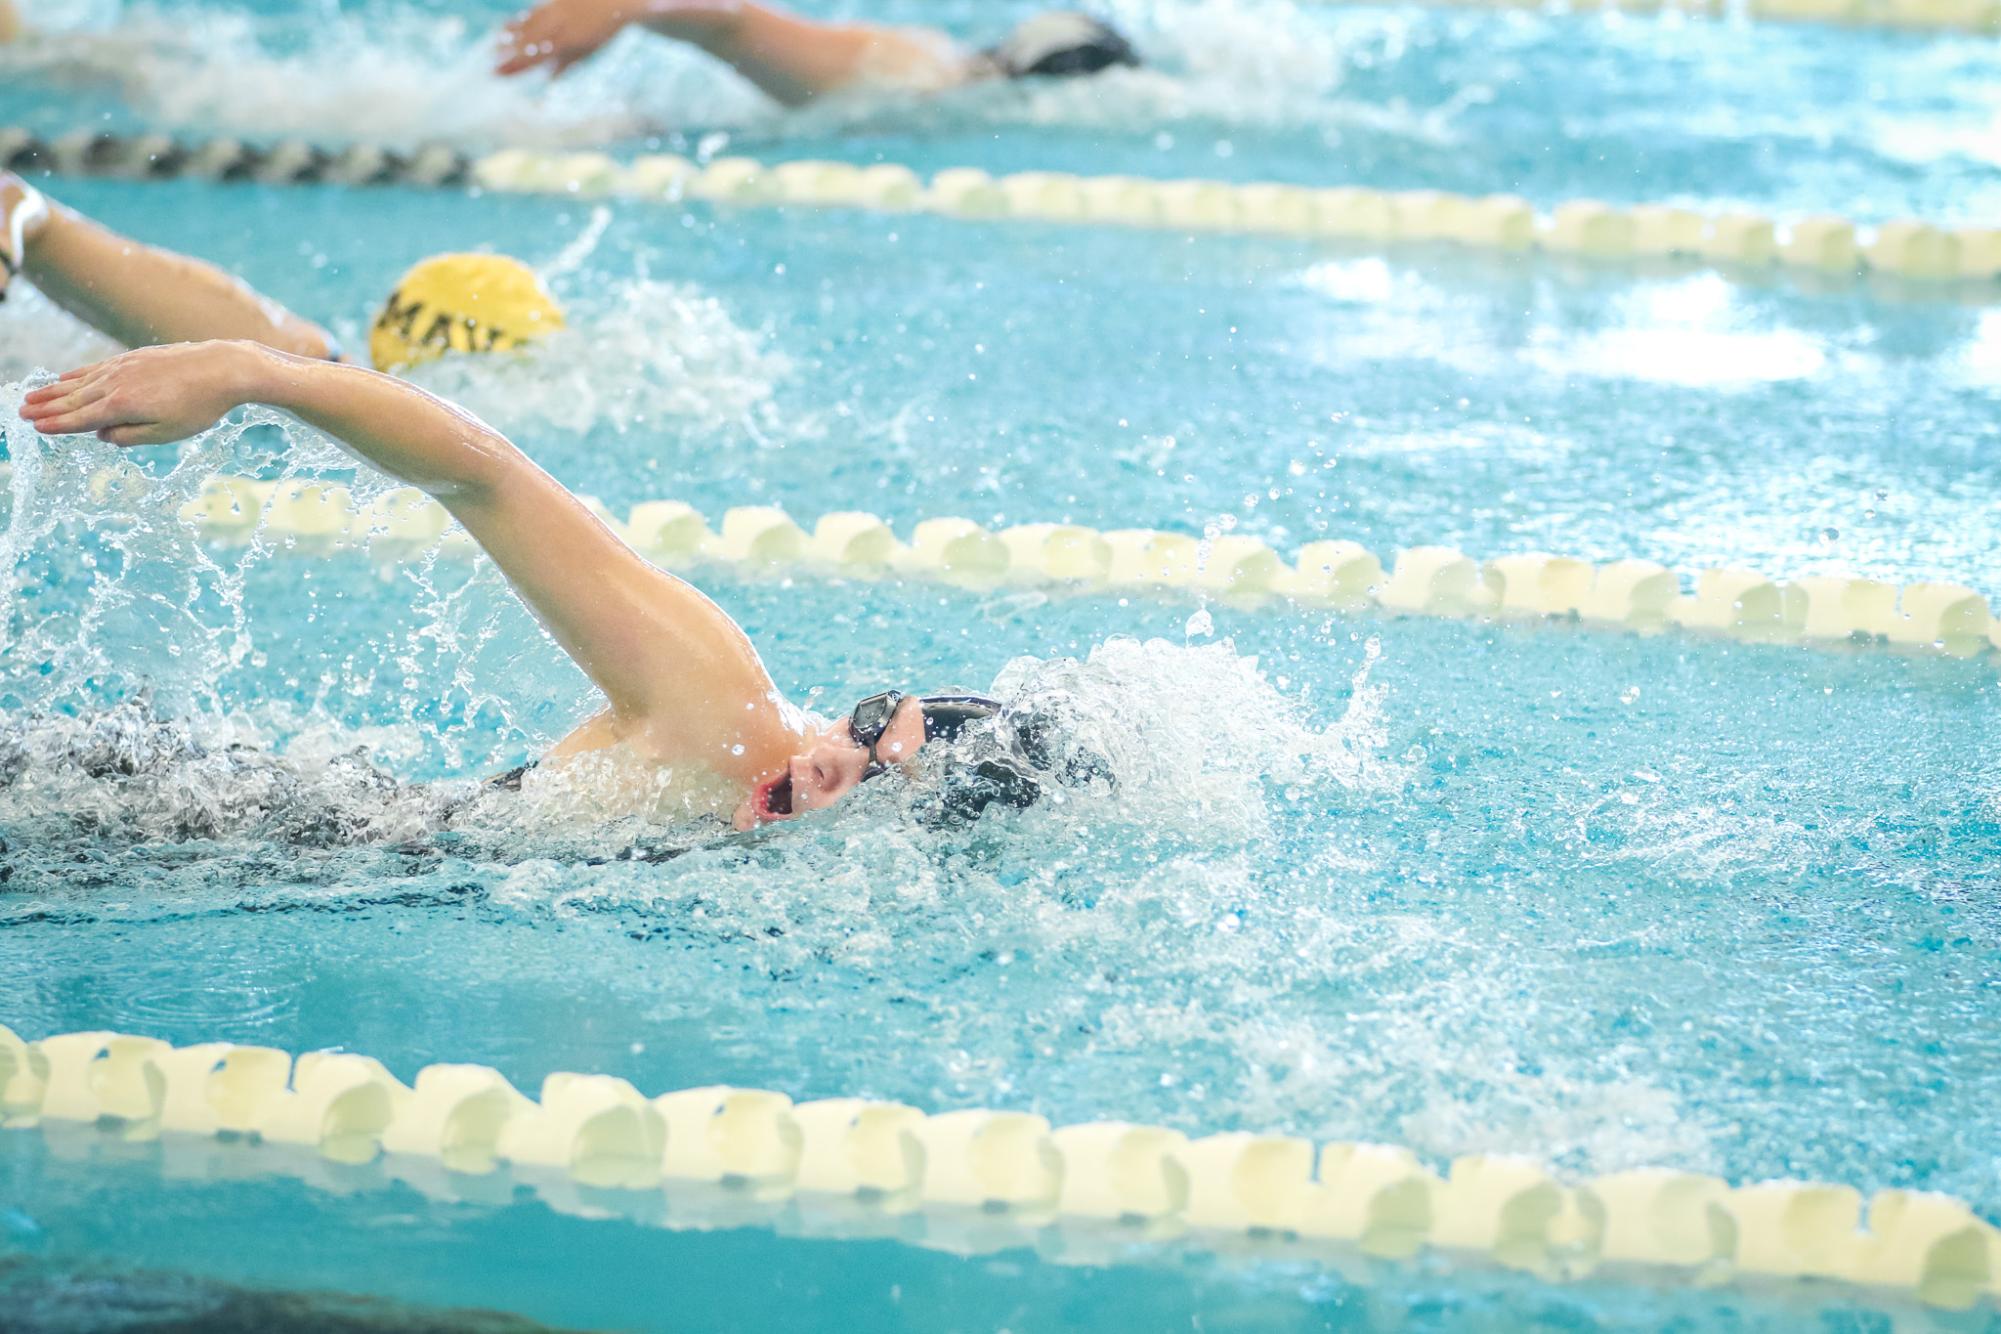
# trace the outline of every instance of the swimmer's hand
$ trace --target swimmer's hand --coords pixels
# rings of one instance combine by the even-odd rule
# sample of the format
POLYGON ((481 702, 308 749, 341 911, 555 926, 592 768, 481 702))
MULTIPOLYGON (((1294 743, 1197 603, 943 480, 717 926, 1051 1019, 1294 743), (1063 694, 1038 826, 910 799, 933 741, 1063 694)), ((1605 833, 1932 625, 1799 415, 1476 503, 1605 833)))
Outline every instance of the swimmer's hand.
POLYGON ((642 17, 647 6, 634 0, 550 0, 512 19, 504 29, 496 72, 507 77, 545 66, 557 76, 609 43, 626 25, 642 17))
POLYGON ((699 43, 733 32, 743 7, 741 0, 548 0, 511 20, 503 30, 496 72, 506 77, 545 67, 556 76, 597 52, 628 26, 638 22, 663 35, 699 43))
POLYGON ((259 351, 254 344, 235 341, 169 344, 139 349, 66 373, 55 383, 33 390, 25 398, 19 415, 47 435, 94 433, 101 440, 123 447, 174 442, 202 432, 247 399, 243 391, 255 369, 259 351))

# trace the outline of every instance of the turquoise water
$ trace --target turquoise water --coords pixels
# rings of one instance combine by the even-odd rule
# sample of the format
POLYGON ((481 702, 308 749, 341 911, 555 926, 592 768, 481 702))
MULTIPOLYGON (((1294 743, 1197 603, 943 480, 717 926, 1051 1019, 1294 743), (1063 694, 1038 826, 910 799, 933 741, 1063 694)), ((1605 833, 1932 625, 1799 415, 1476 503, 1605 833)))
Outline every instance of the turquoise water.
MULTIPOLYGON (((574 335, 527 367, 468 366, 424 377, 512 433, 564 478, 616 505, 673 495, 709 509, 778 502, 806 521, 830 509, 864 507, 900 523, 952 512, 992 524, 1065 518, 1106 527, 1235 525, 1285 548, 1326 536, 1352 537, 1378 550, 1441 541, 1483 556, 1542 547, 1605 560, 1635 554, 1683 567, 1742 562, 1778 575, 1828 571, 1990 583, 2001 315, 1980 305, 1744 284, 1701 270, 1641 276, 1503 257, 1354 255, 1302 244, 856 214, 631 207, 608 211, 594 249, 554 283, 581 316, 574 335)), ((378 302, 410 262, 442 249, 483 242, 548 266, 594 233, 592 209, 545 199, 370 192, 364 218, 340 190, 66 182, 65 197, 144 238, 227 258, 248 280, 360 345, 378 302)), ((0 355, 18 374, 62 349, 73 359, 96 354, 46 311, 27 310, 0 327, 0 355)))
MULTIPOLYGON (((103 499, 86 481, 114 452, 11 432, 0 718, 0 1021, 29 1036, 83 1027, 369 1052, 406 1078, 430 1060, 483 1061, 530 1089, 553 1068, 616 1072, 649 1091, 724 1080, 787 1091, 1408 1143, 1430 1157, 1503 1149, 1586 1174, 1648 1164, 1950 1191, 2000 1215, 2001 816, 1991 772, 2001 731, 1994 663, 1221 605, 692 572, 747 627, 783 688, 831 713, 882 685, 1061 685, 1114 753, 1120 794, 930 831, 893 787, 755 841, 591 818, 561 789, 468 802, 468 780, 538 753, 587 708, 588 688, 482 566, 202 546, 172 513, 209 472, 305 470, 380 489, 303 431, 267 426, 128 457, 145 480, 103 499)), ((1996 323, 1988 308, 1896 292, 1417 254, 1388 259, 1301 244, 849 215, 592 206, 533 199, 62 181, 51 189, 115 226, 213 258, 353 340, 401 268, 433 250, 491 244, 542 265, 572 309, 572 333, 516 362, 434 367, 423 378, 474 405, 568 483, 612 502, 780 503, 805 521, 830 509, 1249 532, 1285 548, 1321 536, 1518 550, 1994 583, 1996 323)), ((1117 1268, 1061 1266, 1027 1243, 976 1259, 865 1239, 799 1241, 783 1217, 710 1233, 561 1215, 529 1196, 443 1206, 367 1173, 308 1188, 298 1166, 243 1168, 0 1134, 0 1300, 32 1300, 49 1328, 102 1325, 115 1302, 224 1302, 216 1283, 499 1309, 561 1326, 1303 1326, 1980 1328, 1990 1313, 1921 1316, 1807 1288, 1684 1293, 1604 1277, 1560 1288, 1480 1267, 1148 1252, 1117 1268)), ((956 106, 917 122, 777 120, 725 101, 728 146, 789 155, 1332 179, 1971 216, 1994 184, 1977 144, 1906 163, 1889 150, 1980 123, 1987 44, 1786 28, 1350 10, 1171 7, 1132 15, 1159 44, 1276 21, 1324 79, 1186 79, 1184 116, 956 106), (1480 81, 1512 93, 1461 107, 1421 153, 1423 114, 1480 81)), ((153 84, 108 88, 42 62, 36 116, 279 130, 277 83, 363 134, 449 102, 465 142, 507 137, 531 104, 470 72, 480 13, 333 6, 229 20, 208 9, 150 11, 214 40, 152 53, 153 84), (383 28, 433 41, 438 84, 403 106, 369 91, 396 71, 383 28), (351 86, 309 72, 360 43, 375 56, 351 86)), ((0 311, 0 370, 12 381, 104 350, 25 290, 0 311)), ((548 111, 561 136, 583 137, 668 57, 636 46, 548 111)), ((707 109, 695 68, 647 89, 707 109)))
MULTIPOLYGON (((631 144, 653 136, 682 151, 905 161, 921 169, 962 165, 1520 193, 1539 203, 1580 196, 1742 207, 1789 215, 1831 210, 1870 220, 1909 214, 1968 221, 1991 217, 2001 196, 1994 125, 2001 57, 1990 38, 1673 18, 1504 14, 1259 0, 1126 0, 1100 7, 1128 27, 1155 68, 1092 87, 989 90, 928 107, 864 102, 779 115, 736 79, 662 44, 629 39, 551 89, 490 79, 487 35, 514 4, 386 1, 232 5, 43 0, 51 36, 0 58, 0 116, 55 131, 97 118, 118 126, 392 142, 631 144)), ((818 1, 800 9, 941 26, 973 46, 994 41, 1037 4, 882 0, 867 5, 818 1)))
POLYGON ((1556 1287, 1504 1270, 1384 1262, 1363 1257, 1273 1253, 1220 1257, 1174 1246, 1127 1243, 1119 1266, 1080 1266, 1075 1249, 1024 1241, 1002 1252, 967 1255, 939 1248, 964 1243, 904 1222, 899 1239, 845 1230, 838 1214, 775 1210, 769 1219, 703 1230, 687 1198, 643 1199, 627 1218, 608 1197, 581 1202, 595 1217, 569 1216, 528 1195, 510 1208, 437 1204, 372 1169, 330 1169, 238 1147, 173 1157, 149 1145, 96 1154, 66 1144, 50 1155, 35 1136, 0 1136, 0 1163, 46 1201, 32 1228, 0 1215, 0 1235, 27 1258, 0 1261, 0 1298, 43 1328, 102 1329, 133 1313, 198 1329, 522 1330, 524 1323, 475 1323, 503 1291, 520 1317, 568 1327, 635 1328, 940 1329, 1175 1328, 1197 1313, 1207 1328, 1366 1330, 1724 1328, 1751 1331, 1980 1330, 1982 1316, 1925 1311, 1892 1301, 1843 1299, 1809 1287, 1697 1293, 1622 1274, 1556 1287), (52 1238, 83 1228, 113 1244, 137 1269, 50 1265, 52 1238), (220 1243, 201 1280, 158 1267, 184 1263, 172 1235, 191 1226, 220 1243), (385 1298, 360 1310, 337 1293, 365 1271, 385 1298), (303 1291, 273 1295, 255 1281, 278 1268, 303 1291))

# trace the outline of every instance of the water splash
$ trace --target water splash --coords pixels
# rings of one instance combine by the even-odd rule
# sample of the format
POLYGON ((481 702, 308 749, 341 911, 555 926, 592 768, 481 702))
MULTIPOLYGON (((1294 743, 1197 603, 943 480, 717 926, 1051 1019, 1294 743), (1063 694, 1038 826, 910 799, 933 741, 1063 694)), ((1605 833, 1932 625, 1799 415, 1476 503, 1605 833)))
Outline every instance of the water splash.
POLYGON ((330 703, 360 701, 392 721, 423 723, 433 766, 490 756, 495 736, 518 743, 515 706, 492 689, 495 679, 534 685, 543 677, 521 662, 547 643, 510 599, 489 563, 438 562, 435 551, 410 553, 390 567, 359 560, 301 562, 283 553, 300 539, 258 524, 233 545, 213 544, 183 513, 214 474, 328 481, 348 488, 360 507, 395 484, 361 466, 318 432, 268 408, 246 408, 171 450, 120 451, 86 437, 44 438, 18 419, 18 404, 32 380, 0 387, 0 425, 7 447, 6 530, 0 537, 0 709, 81 715, 145 694, 166 717, 216 716, 271 698, 278 683, 290 701, 325 710, 330 703), (372 600, 381 614, 356 621, 347 609, 372 600), (382 597, 385 573, 398 593, 382 597))
POLYGON ((0 785, 11 811, 5 831, 13 842, 50 847, 196 841, 266 842, 290 849, 334 847, 414 838, 437 828, 466 797, 452 786, 402 783, 376 762, 411 746, 383 729, 334 740, 321 728, 296 738, 287 752, 277 749, 285 711, 163 716, 143 697, 77 716, 58 714, 7 717, 0 725, 0 785))
POLYGON ((1300 701, 1289 697, 1229 641, 1197 646, 1115 637, 1093 648, 1084 660, 1019 658, 999 672, 992 691, 1018 709, 1049 714, 1061 720, 1060 734, 1075 746, 1109 762, 1120 808, 1172 826, 1198 825, 1209 837, 1250 838, 1266 830, 1275 799, 1289 787, 1293 799, 1315 786, 1385 788, 1403 781, 1402 768, 1382 759, 1382 694, 1369 678, 1381 651, 1373 641, 1367 647, 1342 718, 1326 727, 1306 722, 1300 701))
MULTIPOLYGON (((363 141, 405 146, 427 141, 544 147, 594 144, 642 135, 657 127, 657 114, 676 105, 732 104, 727 76, 665 43, 621 42, 598 63, 598 78, 556 82, 502 80, 492 74, 494 24, 413 9, 372 6, 360 13, 326 5, 306 25, 295 16, 250 15, 234 8, 106 6, 63 25, 45 21, 41 30, 0 53, 0 71, 56 88, 88 92, 109 87, 148 125, 254 136, 297 135, 336 142, 363 141)), ((754 114, 755 97, 741 88, 734 97, 741 115, 754 114)))
MULTIPOLYGON (((1439 108, 1384 107, 1339 95, 1354 62, 1393 62, 1401 52, 1403 19, 1334 24, 1323 11, 1282 0, 1120 0, 1107 15, 1135 36, 1149 65, 1092 78, 984 85, 933 98, 861 91, 794 112, 779 108, 727 69, 688 47, 634 31, 561 79, 501 79, 491 73, 500 11, 490 16, 440 15, 425 6, 375 4, 362 11, 322 6, 309 21, 206 6, 160 6, 99 1, 40 19, 40 32, 0 54, 0 71, 57 88, 114 89, 146 125, 252 136, 290 135, 402 145, 438 140, 470 146, 576 147, 696 130, 727 131, 744 143, 869 131, 935 134, 995 123, 1154 133, 1174 124, 1378 129, 1438 143, 1469 92, 1439 108)), ((998 39, 1007 19, 984 17, 954 26, 970 47, 998 39)), ((936 14, 911 11, 902 21, 938 23, 936 14)))
POLYGON ((75 319, 26 280, 17 278, 9 284, 6 294, 6 318, 0 321, 0 379, 16 381, 48 367, 63 370, 99 361, 123 349, 114 340, 75 319))
MULTIPOLYGON (((15 440, 4 685, 13 692, 0 739, 9 910, 131 922, 200 912, 242 919, 300 906, 425 918, 474 896, 496 959, 580 939, 626 949, 656 945, 649 987, 712 988, 717 971, 745 979, 740 1004, 784 1007, 784 1034, 759 1039, 758 1068, 782 1083, 796 1066, 846 1089, 893 1067, 897 1094, 935 1105, 967 1101, 1156 1119, 1191 1129, 1238 1125, 1331 1136, 1406 1139, 1431 1152, 1538 1149, 1592 1171, 1664 1159, 1704 1165, 1711 1135, 1636 1058, 1613 1050, 1549 1055, 1544 1028, 1562 1020, 1519 1001, 1538 964, 1447 914, 1383 899, 1397 871, 1342 815, 1405 802, 1412 761, 1391 756, 1377 645, 1363 645, 1343 693, 1319 702, 1227 640, 1192 645, 1112 638, 1077 656, 1019 657, 999 670, 991 692, 1061 721, 1064 738, 1106 761, 1112 774, 1032 809, 991 811, 971 827, 938 829, 914 818, 923 783, 876 782, 834 811, 744 839, 650 817, 597 818, 578 801, 604 775, 550 771, 514 801, 478 789, 446 754, 529 734, 474 691, 521 690, 500 607, 448 584, 367 583, 358 557, 281 561, 256 543, 225 552, 196 542, 172 511, 208 466, 329 457, 295 428, 257 420, 193 441, 178 467, 92 488, 117 457, 102 447, 15 440), (359 722, 339 695, 372 679, 347 659, 314 677, 323 646, 278 643, 300 620, 258 610, 259 583, 301 585, 303 574, 337 588, 343 617, 407 619, 364 636, 350 655, 389 661, 391 704, 359 722), (208 584, 236 588, 236 601, 181 601, 208 584)), ((618 969, 579 964, 592 985, 622 995, 618 969)))
MULTIPOLYGON (((359 842, 405 837, 436 822, 439 807, 410 796, 388 774, 475 775, 509 751, 533 753, 579 719, 586 693, 485 562, 462 568, 420 554, 380 573, 361 557, 285 558, 288 536, 257 528, 234 548, 205 541, 181 511, 213 472, 338 479, 363 503, 390 486, 310 429, 270 411, 250 408, 181 446, 173 461, 148 451, 129 455, 90 440, 46 440, 12 417, 26 383, 0 390, 9 452, 9 526, 1 542, 0 703, 12 716, 14 797, 42 828, 171 840, 217 836, 359 842)), ((1194 822, 1205 840, 1259 837, 1280 787, 1380 783, 1380 693, 1367 683, 1375 649, 1366 654, 1343 720, 1321 728, 1228 642, 1192 648, 1114 638, 1079 659, 1017 659, 1000 672, 993 689, 1063 723, 1058 735, 1108 760, 1115 792, 1060 793, 1038 817, 1071 826, 1111 819, 1174 842, 1194 822)), ((644 809, 644 819, 591 833, 598 854, 619 855, 688 820, 654 800, 632 801, 630 774, 598 774, 587 764, 535 778, 527 801, 473 814, 500 820, 488 852, 503 862, 524 854, 509 838, 539 824, 593 830, 610 810, 644 809)), ((808 862, 888 818, 928 857, 947 847, 912 822, 920 786, 884 784, 824 828, 798 836, 808 862)), ((979 839, 1034 840, 997 814, 979 839)))
POLYGON ((467 407, 505 432, 552 428, 574 434, 605 426, 622 434, 675 419, 697 425, 740 425, 755 430, 776 429, 769 408, 776 385, 790 373, 790 359, 767 347, 766 335, 736 325, 724 303, 690 285, 641 277, 563 295, 569 310, 568 326, 516 356, 452 355, 409 372, 411 381, 467 407))

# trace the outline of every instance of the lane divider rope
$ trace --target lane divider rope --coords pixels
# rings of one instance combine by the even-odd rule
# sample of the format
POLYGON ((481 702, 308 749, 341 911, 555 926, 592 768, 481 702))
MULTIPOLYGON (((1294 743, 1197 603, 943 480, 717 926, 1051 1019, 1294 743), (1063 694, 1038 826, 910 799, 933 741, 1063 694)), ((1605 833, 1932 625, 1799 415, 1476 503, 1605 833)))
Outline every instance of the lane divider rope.
POLYGON ((1736 275, 1783 271, 1824 281, 1893 280, 1905 294, 1994 287, 2001 276, 2001 227, 1950 227, 1910 218, 1866 226, 1829 214, 1782 221, 1752 212, 1708 213, 1664 204, 1621 208, 1589 198, 1562 202, 1544 214, 1516 195, 1472 197, 1431 190, 1388 192, 1362 188, 1022 172, 997 178, 977 168, 951 168, 925 179, 903 165, 800 160, 772 164, 730 156, 701 165, 674 155, 644 155, 624 163, 598 152, 558 154, 508 148, 475 159, 441 146, 400 153, 365 145, 332 150, 290 140, 262 148, 224 139, 190 146, 158 134, 126 136, 84 130, 49 141, 15 127, 0 130, 0 167, 145 180, 190 177, 222 181, 481 188, 499 192, 706 202, 747 207, 827 207, 976 219, 1102 224, 1176 231, 1294 236, 1368 247, 1426 244, 1523 254, 1541 252, 1608 264, 1705 264, 1736 275))
MULTIPOLYGON (((1100 531, 1076 524, 1032 523, 992 531, 967 518, 939 517, 917 523, 907 542, 876 515, 851 510, 823 515, 809 532, 777 506, 731 508, 713 531, 702 513, 682 501, 637 504, 622 518, 587 496, 596 515, 639 552, 667 568, 716 563, 748 569, 810 570, 991 588, 1010 585, 1193 592, 1247 603, 1280 599, 1310 607, 1438 617, 1573 621, 1646 633, 1680 630, 1762 643, 1885 648, 1966 658, 2001 650, 2001 620, 1980 593, 1954 582, 1922 581, 1905 584, 1831 574, 1779 580, 1745 568, 1705 568, 1690 580, 1654 561, 1627 558, 1602 564, 1541 551, 1481 561, 1444 545, 1405 547, 1390 564, 1355 541, 1329 540, 1305 543, 1289 563, 1260 538, 1231 534, 1209 537, 1146 529, 1100 531)), ((270 481, 221 475, 209 478, 178 513, 212 541, 262 540, 305 553, 357 548, 388 559, 437 546, 446 555, 472 556, 478 548, 438 503, 414 487, 384 491, 363 505, 344 484, 308 479, 270 481)), ((138 468, 125 463, 93 473, 89 487, 101 500, 141 494, 151 483, 138 468)))
POLYGON ((442 1063, 419 1070, 409 1086, 368 1055, 207 1042, 178 1048, 158 1039, 96 1030, 26 1041, 0 1026, 0 1127, 89 1124, 129 1142, 171 1135, 248 1137, 316 1152, 342 1163, 428 1159, 465 1178, 509 1168, 598 1188, 656 1192, 678 1182, 708 1183, 767 1199, 799 1194, 862 1198, 889 1212, 916 1207, 986 1211, 1035 1225, 1072 1221, 1133 1225, 1136 1235, 1252 1233, 1408 1256, 1425 1247, 1474 1255, 1551 1276, 1575 1276, 1607 1263, 1641 1265, 1708 1283, 1721 1273, 1815 1279, 1907 1291, 1932 1304, 1964 1308, 2001 1294, 2001 1232, 1957 1198, 1888 1188, 1868 1200, 1848 1185, 1776 1180, 1733 1186, 1713 1176, 1668 1169, 1633 1169, 1565 1185, 1531 1158, 1483 1153, 1453 1159, 1442 1176, 1402 1146, 1235 1132, 1190 1137, 1172 1129, 1110 1121, 1055 1127, 1041 1115, 967 1109, 932 1115, 901 1103, 839 1097, 799 1103, 780 1092, 712 1085, 648 1097, 620 1077, 551 1073, 533 1100, 487 1066, 442 1063))

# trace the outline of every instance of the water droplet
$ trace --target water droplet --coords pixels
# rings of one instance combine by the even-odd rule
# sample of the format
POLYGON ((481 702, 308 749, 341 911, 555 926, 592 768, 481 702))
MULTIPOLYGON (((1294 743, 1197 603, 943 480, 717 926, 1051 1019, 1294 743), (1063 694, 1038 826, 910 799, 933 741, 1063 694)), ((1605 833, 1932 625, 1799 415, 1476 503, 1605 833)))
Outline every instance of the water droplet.
POLYGON ((1184 627, 1185 636, 1191 639, 1209 637, 1213 632, 1213 619, 1208 609, 1204 606, 1190 616, 1184 627))
POLYGON ((745 747, 740 743, 731 747, 731 755, 741 757, 745 752, 745 747))

